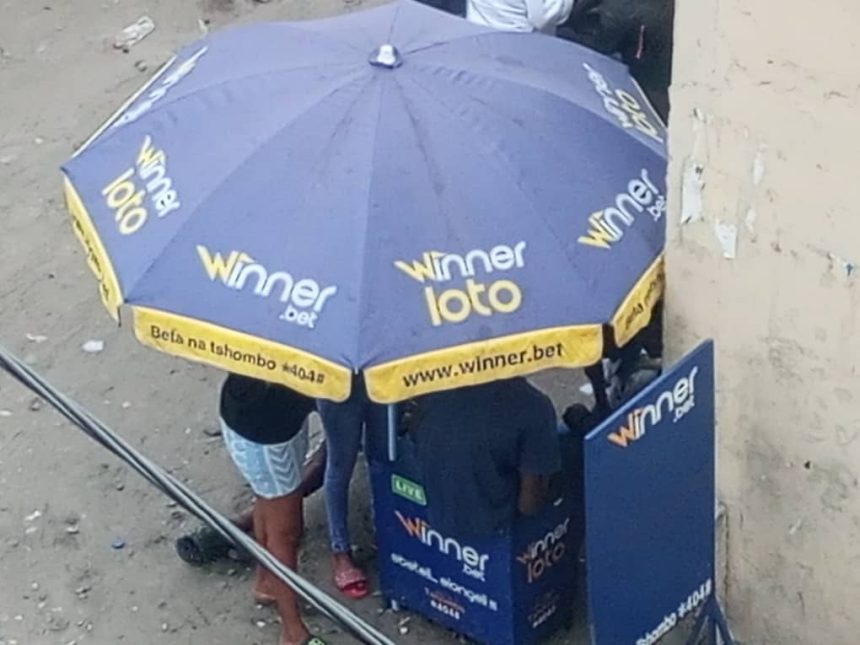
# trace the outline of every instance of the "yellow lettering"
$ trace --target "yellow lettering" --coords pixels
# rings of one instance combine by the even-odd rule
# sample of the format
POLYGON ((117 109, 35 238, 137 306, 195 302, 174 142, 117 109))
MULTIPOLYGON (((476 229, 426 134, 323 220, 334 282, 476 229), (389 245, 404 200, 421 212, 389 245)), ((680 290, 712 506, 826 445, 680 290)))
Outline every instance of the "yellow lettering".
POLYGON ((164 152, 161 150, 156 150, 152 145, 152 139, 148 134, 145 138, 139 153, 137 161, 138 165, 143 166, 147 166, 153 164, 165 164, 166 161, 164 152))
POLYGON ((226 261, 221 254, 216 252, 213 257, 205 246, 198 245, 197 249, 199 257, 210 280, 214 280, 218 279, 226 283, 236 265, 239 261, 246 262, 252 262, 253 260, 246 253, 234 251, 230 253, 226 261))
POLYGON ((522 302, 522 293, 518 286, 513 282, 509 280, 501 280, 494 283, 490 288, 488 296, 490 304, 498 313, 511 313, 517 310, 520 306, 522 302), (508 302, 503 302, 500 297, 502 291, 506 291, 509 295, 508 302))
POLYGON ((471 306, 469 298, 465 292, 455 289, 451 289, 442 293, 438 300, 438 306, 440 314, 446 321, 456 323, 462 322, 468 318, 471 313, 471 306), (459 308, 453 311, 450 306, 453 301, 459 302, 459 308))
POLYGON ((422 519, 406 518, 398 511, 394 511, 401 524, 409 535, 415 538, 421 538, 422 519))
POLYGON ((434 256, 438 256, 443 254, 426 252, 423 255, 423 263, 414 260, 411 265, 403 261, 396 261, 395 266, 402 271, 417 281, 423 283, 428 279, 432 280, 436 277, 434 266, 434 256))
POLYGON ((128 200, 132 198, 135 193, 136 187, 134 183, 130 181, 124 181, 124 182, 114 185, 113 189, 106 195, 106 202, 109 208, 116 209, 124 205, 128 200))
POLYGON ((624 108, 630 113, 640 112, 641 108, 639 102, 629 93, 622 89, 617 89, 615 93, 622 103, 624 108))
MULTIPOLYGON (((145 208, 137 207, 129 211, 124 213, 120 219, 120 211, 117 211, 117 219, 119 223, 119 232, 124 235, 130 235, 136 233, 145 223, 149 214, 145 208)), ((123 206, 120 210, 124 210, 123 206)))
POLYGON ((624 109, 630 116, 636 128, 646 135, 659 142, 661 142, 657 128, 653 125, 644 112, 639 102, 631 95, 624 90, 618 89, 615 93, 621 101, 624 109))
POLYGON ((439 326, 443 323, 440 314, 436 301, 435 294, 433 288, 428 286, 429 287, 425 287, 425 297, 433 326, 439 326))
POLYGON ((628 426, 620 426, 618 433, 614 433, 607 435, 610 441, 623 448, 628 447, 629 443, 638 439, 639 435, 636 422, 635 413, 628 415, 628 426))
POLYGON ((587 235, 579 237, 578 241, 582 244, 609 250, 612 243, 616 242, 619 238, 601 219, 604 211, 598 211, 589 217, 590 228, 587 235))
POLYGON ((487 306, 480 301, 480 295, 486 291, 486 286, 469 278, 466 282, 467 290, 471 305, 475 312, 484 316, 491 316, 493 312, 491 308, 487 306))
POLYGON ((486 285, 470 279, 466 281, 466 290, 456 289, 449 289, 438 295, 430 285, 424 289, 425 298, 433 326, 439 326, 444 322, 461 323, 474 313, 484 316, 490 316, 496 313, 509 314, 519 309, 522 303, 523 295, 517 284, 509 280, 501 280, 494 283, 487 289, 486 285), (480 297, 486 292, 489 306, 480 297))
MULTIPOLYGON (((125 187, 129 192, 125 199, 132 194, 135 188, 133 183, 129 182, 134 170, 130 168, 126 172, 122 174, 110 184, 103 189, 102 193, 107 199, 108 204, 113 208, 117 206, 110 203, 118 198, 114 195, 113 195, 118 189, 127 183, 130 185, 125 187)), ((118 200, 117 205, 123 203, 124 199, 118 200)))
MULTIPOLYGON (((129 215, 130 209, 138 210, 137 207, 141 207, 143 203, 145 195, 145 191, 138 191, 137 193, 127 199, 121 204, 117 208, 115 215, 115 220, 121 224, 129 215)), ((144 220, 145 218, 146 209, 138 209, 144 211, 144 220)))
POLYGON ((134 169, 129 169, 105 188, 102 192, 105 197, 107 206, 115 211, 114 215, 120 234, 129 235, 136 232, 145 224, 148 217, 148 212, 143 206, 146 191, 137 191, 135 184, 131 179, 134 169))

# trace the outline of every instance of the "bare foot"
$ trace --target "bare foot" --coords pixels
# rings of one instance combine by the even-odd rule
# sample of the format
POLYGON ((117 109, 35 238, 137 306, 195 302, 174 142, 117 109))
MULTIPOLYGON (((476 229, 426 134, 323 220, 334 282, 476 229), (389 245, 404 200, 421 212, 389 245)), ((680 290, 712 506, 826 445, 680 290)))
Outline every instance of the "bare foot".
POLYGON ((252 594, 255 601, 259 604, 266 606, 272 605, 276 603, 274 591, 271 587, 270 578, 265 573, 264 569, 258 565, 256 573, 256 578, 252 594))
POLYGON ((300 629, 298 626, 285 627, 282 631, 280 642, 280 645, 305 645, 311 638, 311 634, 303 624, 300 629))
POLYGON ((276 598, 270 594, 255 588, 253 592, 253 598, 256 603, 263 606, 271 606, 276 604, 276 598))

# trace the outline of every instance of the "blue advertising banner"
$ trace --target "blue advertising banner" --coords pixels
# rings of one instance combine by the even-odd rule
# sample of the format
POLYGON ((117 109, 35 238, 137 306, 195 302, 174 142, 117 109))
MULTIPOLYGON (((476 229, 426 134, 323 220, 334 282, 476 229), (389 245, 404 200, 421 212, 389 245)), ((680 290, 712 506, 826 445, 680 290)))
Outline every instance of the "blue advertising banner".
POLYGON ((592 642, 599 645, 653 645, 689 615, 710 605, 714 589, 715 559, 715 450, 714 355, 712 341, 701 345, 586 437, 585 462, 587 579, 592 642))

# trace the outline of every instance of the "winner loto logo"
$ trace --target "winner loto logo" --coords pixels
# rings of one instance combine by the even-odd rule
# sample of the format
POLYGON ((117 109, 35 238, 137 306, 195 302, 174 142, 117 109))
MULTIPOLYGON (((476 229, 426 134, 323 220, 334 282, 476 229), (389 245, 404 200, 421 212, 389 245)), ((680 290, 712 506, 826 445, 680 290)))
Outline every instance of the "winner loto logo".
POLYGON ((106 205, 113 213, 119 232, 124 235, 131 235, 139 231, 148 221, 151 209, 160 219, 181 208, 179 196, 168 173, 166 153, 155 146, 151 137, 146 135, 134 164, 105 187, 102 192, 106 205))
POLYGON ((453 557, 463 565, 463 573, 478 580, 486 581, 487 565, 490 555, 480 553, 475 547, 460 544, 456 539, 442 536, 439 532, 431 528, 425 520, 418 518, 405 517, 398 510, 394 513, 409 537, 416 539, 426 546, 435 549, 443 555, 453 557))
POLYGON ((525 267, 524 253, 527 242, 521 241, 513 246, 500 245, 488 250, 474 249, 462 255, 438 252, 425 252, 421 261, 396 261, 395 266, 411 278, 425 285, 424 294, 429 315, 433 326, 440 326, 444 323, 461 323, 474 314, 485 316, 513 313, 521 307, 523 297, 521 289, 514 281, 507 279, 496 280, 490 283, 477 281, 479 272, 488 275, 520 269, 525 267), (462 284, 439 291, 435 285, 446 285, 463 280, 462 284))
POLYGON ((210 280, 220 282, 228 288, 240 291, 251 285, 254 296, 268 298, 274 295, 287 307, 279 317, 283 321, 311 329, 315 328, 317 321, 329 299, 337 293, 337 286, 321 287, 317 281, 310 279, 295 280, 291 274, 285 271, 271 272, 261 264, 255 261, 246 253, 239 251, 232 251, 225 257, 217 252, 213 254, 206 246, 198 245, 197 250, 201 263, 210 280))
POLYGON ((622 89, 612 89, 604 76, 599 72, 586 63, 582 64, 597 93, 600 97, 607 112, 616 118, 620 125, 625 129, 635 129, 656 142, 662 144, 663 140, 658 129, 649 119, 640 103, 634 96, 622 89))
POLYGON ((628 414, 627 423, 621 426, 617 432, 608 435, 608 440, 621 448, 627 448, 631 442, 637 441, 644 437, 648 430, 660 424, 666 416, 671 416, 672 422, 677 423, 695 407, 695 379, 699 370, 697 366, 692 368, 688 375, 679 379, 672 388, 661 393, 654 403, 634 410, 628 414))
POLYGON ((626 229, 633 226, 637 216, 647 211, 656 222, 664 216, 666 209, 666 199, 651 179, 647 171, 643 169, 639 177, 630 181, 626 191, 617 195, 613 206, 591 214, 588 219, 589 229, 586 235, 579 237, 578 243, 601 249, 609 250, 623 238, 626 229))
POLYGON ((549 532, 541 539, 530 544, 524 553, 515 559, 526 567, 528 585, 538 580, 550 569, 563 560, 566 552, 565 536, 569 533, 570 521, 569 517, 555 527, 556 528, 549 532))

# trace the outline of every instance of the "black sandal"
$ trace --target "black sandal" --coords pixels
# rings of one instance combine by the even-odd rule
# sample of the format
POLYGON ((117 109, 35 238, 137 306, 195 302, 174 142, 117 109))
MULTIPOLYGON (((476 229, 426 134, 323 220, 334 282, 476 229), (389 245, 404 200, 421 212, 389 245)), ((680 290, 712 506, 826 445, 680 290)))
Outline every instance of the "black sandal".
POLYGON ((198 567, 215 562, 229 559, 242 562, 249 561, 250 557, 244 550, 235 545, 209 526, 205 526, 195 531, 177 539, 175 543, 175 549, 178 556, 182 561, 192 566, 198 567))

